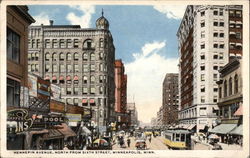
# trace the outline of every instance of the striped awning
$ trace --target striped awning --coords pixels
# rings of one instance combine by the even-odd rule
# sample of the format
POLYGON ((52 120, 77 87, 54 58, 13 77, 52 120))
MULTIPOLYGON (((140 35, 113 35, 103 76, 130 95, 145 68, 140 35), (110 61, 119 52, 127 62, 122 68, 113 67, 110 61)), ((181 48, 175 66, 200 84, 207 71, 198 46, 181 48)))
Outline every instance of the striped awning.
POLYGON ((62 76, 60 76, 59 80, 64 80, 64 77, 62 76))
POLYGON ((89 103, 90 102, 91 103, 95 103, 95 99, 90 99, 89 103))
POLYGON ((231 131, 230 130, 229 134, 239 135, 243 135, 243 125, 242 124, 236 127, 231 131))
POLYGON ((238 124, 221 124, 217 126, 210 130, 208 131, 211 133, 212 133, 227 134, 234 129, 237 125, 238 124))
POLYGON ((87 103, 89 101, 86 99, 82 99, 82 103, 87 103))
POLYGON ((68 76, 67 75, 66 80, 71 80, 71 78, 72 77, 68 76))
POLYGON ((54 77, 53 75, 52 80, 56 80, 57 79, 55 75, 54 77))

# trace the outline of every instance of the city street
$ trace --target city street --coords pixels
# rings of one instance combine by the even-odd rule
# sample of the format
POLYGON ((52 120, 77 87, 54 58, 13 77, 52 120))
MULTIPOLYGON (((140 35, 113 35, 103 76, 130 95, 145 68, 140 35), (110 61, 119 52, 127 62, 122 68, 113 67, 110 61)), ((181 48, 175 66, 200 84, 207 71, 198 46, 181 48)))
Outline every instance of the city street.
MULTIPOLYGON (((157 138, 152 137, 151 144, 147 138, 146 145, 147 143, 147 149, 150 150, 168 150, 168 147, 164 144, 163 143, 163 138, 161 137, 155 137, 157 138)), ((113 150, 136 150, 135 145, 135 137, 130 137, 131 141, 130 147, 127 147, 127 142, 126 144, 126 148, 120 148, 119 144, 117 144, 117 143, 113 145, 113 150)), ((126 139, 125 140, 126 142, 126 139)))

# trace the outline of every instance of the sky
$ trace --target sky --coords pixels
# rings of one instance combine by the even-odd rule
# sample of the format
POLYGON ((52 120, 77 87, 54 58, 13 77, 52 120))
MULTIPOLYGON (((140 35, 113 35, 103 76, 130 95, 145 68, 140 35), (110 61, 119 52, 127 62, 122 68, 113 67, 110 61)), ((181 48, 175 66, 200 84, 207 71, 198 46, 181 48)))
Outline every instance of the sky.
POLYGON ((166 73, 178 73, 178 44, 176 34, 185 10, 186 6, 182 5, 158 5, 156 6, 144 5, 77 5, 65 6, 67 5, 29 5, 29 12, 37 22, 32 25, 49 24, 49 20, 53 20, 55 25, 81 25, 82 28, 95 28, 95 21, 101 16, 102 8, 104 11, 104 17, 109 21, 111 34, 112 34, 116 50, 115 55, 115 59, 122 59, 125 66, 125 72, 128 76, 127 91, 128 98, 127 102, 135 102, 138 113, 139 120, 145 123, 149 123, 152 117, 156 117, 157 112, 162 104, 162 84, 166 73))

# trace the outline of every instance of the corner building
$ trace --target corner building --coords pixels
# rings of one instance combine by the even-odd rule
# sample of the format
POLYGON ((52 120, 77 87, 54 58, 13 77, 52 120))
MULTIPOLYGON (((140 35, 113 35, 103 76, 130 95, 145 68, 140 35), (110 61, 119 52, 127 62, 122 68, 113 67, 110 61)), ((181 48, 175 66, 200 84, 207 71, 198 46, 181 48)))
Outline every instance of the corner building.
POLYGON ((196 126, 196 132, 202 131, 207 132, 208 128, 212 128, 212 123, 216 120, 219 110, 217 105, 218 99, 218 86, 215 82, 219 80, 219 72, 218 70, 228 63, 230 56, 242 56, 242 38, 241 40, 242 32, 242 6, 226 6, 212 5, 202 6, 196 5, 198 6, 187 6, 185 13, 177 33, 179 44, 179 54, 180 58, 179 63, 179 86, 180 102, 178 118, 179 118, 179 123, 184 124, 191 124, 196 126), (237 19, 232 16, 237 14, 237 19))
POLYGON ((62 92, 62 98, 63 102, 77 106, 81 106, 92 110, 92 121, 98 126, 105 126, 114 121, 114 93, 115 89, 114 76, 114 70, 115 48, 113 44, 113 39, 110 31, 109 30, 109 21, 102 15, 100 18, 96 20, 96 28, 82 28, 78 25, 53 25, 53 21, 50 19, 50 25, 31 26, 29 30, 29 41, 28 64, 28 70, 40 76, 54 84, 60 85, 62 92))

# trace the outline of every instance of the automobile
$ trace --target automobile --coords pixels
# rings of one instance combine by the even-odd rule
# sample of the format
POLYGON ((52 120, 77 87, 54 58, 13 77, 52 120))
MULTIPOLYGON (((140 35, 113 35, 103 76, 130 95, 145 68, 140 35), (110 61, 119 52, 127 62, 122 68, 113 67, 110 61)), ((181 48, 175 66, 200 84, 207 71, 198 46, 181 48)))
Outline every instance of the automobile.
POLYGON ((153 135, 152 131, 145 131, 144 134, 146 136, 153 135))
POLYGON ((147 148, 146 141, 143 139, 138 139, 140 140, 136 140, 135 145, 136 149, 139 150, 146 150, 147 148))

